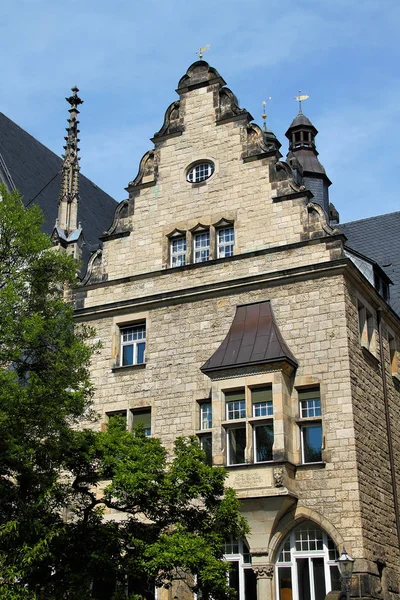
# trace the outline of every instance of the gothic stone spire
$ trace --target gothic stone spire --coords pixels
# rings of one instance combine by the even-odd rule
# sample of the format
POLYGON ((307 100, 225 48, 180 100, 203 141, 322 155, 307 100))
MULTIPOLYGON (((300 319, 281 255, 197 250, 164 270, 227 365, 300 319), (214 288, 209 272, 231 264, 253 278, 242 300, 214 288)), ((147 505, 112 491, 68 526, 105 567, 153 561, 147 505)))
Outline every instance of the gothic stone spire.
POLYGON ((79 89, 76 86, 72 88, 72 95, 66 99, 70 105, 67 132, 65 137, 66 143, 64 147, 65 152, 63 156, 63 161, 59 199, 58 222, 59 227, 67 237, 73 232, 78 229, 78 217, 77 213, 79 196, 79 159, 78 155, 79 149, 78 145, 79 141, 78 116, 79 113, 78 106, 84 102, 78 96, 79 89))

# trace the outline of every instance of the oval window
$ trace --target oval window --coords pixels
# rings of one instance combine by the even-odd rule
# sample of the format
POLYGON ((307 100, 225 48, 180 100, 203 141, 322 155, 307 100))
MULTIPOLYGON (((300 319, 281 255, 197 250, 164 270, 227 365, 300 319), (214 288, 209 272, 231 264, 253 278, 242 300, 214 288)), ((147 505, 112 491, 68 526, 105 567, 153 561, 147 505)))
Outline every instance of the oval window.
POLYGON ((213 174, 214 170, 214 164, 211 162, 203 162, 192 167, 188 170, 187 175, 187 182, 194 183, 201 182, 209 178, 213 174))

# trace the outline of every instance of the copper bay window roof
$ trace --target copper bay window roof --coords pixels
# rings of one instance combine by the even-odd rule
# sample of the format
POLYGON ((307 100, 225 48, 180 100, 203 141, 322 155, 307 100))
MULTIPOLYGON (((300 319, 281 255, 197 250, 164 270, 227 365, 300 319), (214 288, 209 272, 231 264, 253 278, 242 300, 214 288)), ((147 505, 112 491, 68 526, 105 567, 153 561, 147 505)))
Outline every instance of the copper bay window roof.
POLYGON ((294 367, 298 366, 297 361, 289 349, 282 335, 276 322, 270 301, 266 301, 237 306, 234 319, 226 337, 220 346, 201 368, 202 372, 206 374, 215 371, 240 367, 286 361, 294 367))

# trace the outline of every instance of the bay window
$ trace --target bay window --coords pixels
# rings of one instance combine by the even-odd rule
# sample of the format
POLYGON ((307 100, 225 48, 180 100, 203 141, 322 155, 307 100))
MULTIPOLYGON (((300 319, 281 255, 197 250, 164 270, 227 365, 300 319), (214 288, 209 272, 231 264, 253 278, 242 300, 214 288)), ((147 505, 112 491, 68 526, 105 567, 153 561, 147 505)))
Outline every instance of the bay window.
POLYGON ((247 463, 246 450, 255 463, 273 461, 273 445, 274 441, 272 387, 268 387, 248 388, 248 395, 251 400, 249 412, 247 406, 245 389, 225 392, 225 421, 224 426, 226 430, 227 448, 227 465, 237 465, 247 463))

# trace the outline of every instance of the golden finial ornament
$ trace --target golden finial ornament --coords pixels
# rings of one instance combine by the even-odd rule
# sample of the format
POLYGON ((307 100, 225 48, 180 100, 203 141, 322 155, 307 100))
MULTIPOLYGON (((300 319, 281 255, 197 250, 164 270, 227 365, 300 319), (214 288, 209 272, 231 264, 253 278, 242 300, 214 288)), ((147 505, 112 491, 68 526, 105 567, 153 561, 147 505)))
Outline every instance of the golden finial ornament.
POLYGON ((202 61, 204 52, 208 51, 210 49, 210 45, 206 45, 205 47, 201 47, 198 52, 197 50, 196 53, 197 54, 198 54, 200 61, 201 59, 202 61))
POLYGON ((263 109, 262 117, 263 121, 263 131, 265 132, 267 131, 266 120, 267 119, 266 108, 267 101, 273 100, 272 99, 272 97, 268 97, 266 101, 265 99, 262 103, 263 109))
POLYGON ((295 96, 294 99, 299 102, 299 113, 297 114, 303 114, 302 111, 302 101, 309 99, 309 96, 307 95, 301 94, 301 90, 299 90, 299 95, 295 96))

